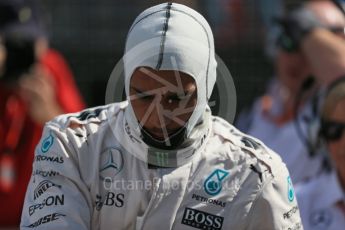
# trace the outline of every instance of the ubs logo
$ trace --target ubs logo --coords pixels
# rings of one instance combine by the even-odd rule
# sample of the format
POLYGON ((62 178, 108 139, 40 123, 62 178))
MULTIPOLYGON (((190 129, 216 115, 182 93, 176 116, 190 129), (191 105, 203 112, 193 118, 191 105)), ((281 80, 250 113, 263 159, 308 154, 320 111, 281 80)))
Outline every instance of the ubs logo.
POLYGON ((108 192, 104 198, 100 195, 96 195, 96 210, 99 211, 100 211, 103 206, 109 206, 114 207, 114 206, 118 208, 123 207, 124 203, 125 195, 122 193, 120 193, 116 194, 112 192, 108 192))
POLYGON ((115 146, 113 147, 108 148, 101 153, 100 166, 99 171, 100 179, 104 181, 110 180, 109 182, 113 181, 112 180, 117 174, 121 172, 123 168, 124 162, 122 151, 119 147, 115 146))

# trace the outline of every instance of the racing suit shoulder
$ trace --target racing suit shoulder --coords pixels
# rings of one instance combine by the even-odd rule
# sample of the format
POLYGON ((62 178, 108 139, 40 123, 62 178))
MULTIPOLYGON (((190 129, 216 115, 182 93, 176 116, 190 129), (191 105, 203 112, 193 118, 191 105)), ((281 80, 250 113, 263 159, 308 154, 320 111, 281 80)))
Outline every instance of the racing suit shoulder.
POLYGON ((122 102, 112 104, 88 108, 79 112, 60 115, 55 118, 45 125, 52 125, 57 127, 61 130, 64 130, 68 128, 73 128, 87 125, 91 123, 101 123, 108 119, 109 116, 115 116, 121 110, 128 106, 127 100, 122 102))
MULTIPOLYGON (((257 159, 257 165, 262 171, 266 171, 273 176, 277 173, 277 170, 282 167, 286 167, 279 155, 269 148, 266 145, 256 138, 246 134, 242 132, 229 123, 223 119, 219 117, 212 117, 213 123, 213 133, 219 136, 223 139, 231 144, 235 148, 240 149, 239 153, 248 158, 253 158, 257 159)), ((229 154, 233 154, 230 151, 229 154)))
POLYGON ((99 152, 94 150, 94 146, 100 144, 101 139, 105 136, 109 136, 109 125, 105 122, 111 116, 116 116, 120 110, 126 106, 126 103, 117 103, 88 109, 79 113, 67 114, 59 116, 45 125, 43 132, 42 137, 35 150, 32 175, 27 190, 25 198, 21 221, 21 229, 28 229, 32 228, 45 229, 90 229, 93 216, 94 203, 92 193, 95 188, 94 184, 98 179, 98 174, 94 172, 97 170, 95 162, 99 161, 99 152))
POLYGON ((94 137, 90 135, 101 131, 107 128, 107 122, 109 118, 116 118, 119 112, 125 108, 128 104, 127 100, 122 102, 107 105, 94 107, 86 109, 76 113, 65 114, 58 116, 46 124, 46 128, 51 129, 51 128, 56 129, 59 133, 67 135, 70 144, 76 148, 76 152, 80 152, 80 147, 86 142, 94 137))
POLYGON ((241 162, 250 162, 251 175, 257 174, 259 178, 255 184, 247 185, 242 185, 244 189, 251 189, 255 190, 255 195, 247 215, 246 229, 303 229, 301 222, 298 205, 296 200, 293 185, 288 170, 279 155, 267 147, 259 140, 243 133, 221 118, 213 116, 212 121, 214 135, 220 136, 224 141, 230 143, 230 147, 238 151, 229 151, 228 154, 239 154, 241 158, 246 159, 241 162))

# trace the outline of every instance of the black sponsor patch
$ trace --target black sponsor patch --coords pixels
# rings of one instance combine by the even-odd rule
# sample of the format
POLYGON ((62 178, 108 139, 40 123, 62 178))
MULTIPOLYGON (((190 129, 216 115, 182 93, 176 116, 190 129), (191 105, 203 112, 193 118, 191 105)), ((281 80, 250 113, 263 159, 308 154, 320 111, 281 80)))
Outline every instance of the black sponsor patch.
POLYGON ((76 118, 81 121, 84 121, 89 119, 98 117, 100 113, 105 109, 103 108, 97 108, 99 109, 91 110, 87 110, 80 113, 76 118))
POLYGON ((257 169, 252 163, 250 166, 250 168, 253 172, 257 173, 261 182, 262 182, 262 172, 257 169))
POLYGON ((260 144, 255 141, 252 139, 248 137, 244 136, 241 138, 241 142, 244 143, 245 146, 253 149, 256 150, 260 148, 260 144))
POLYGON ((44 224, 54 221, 58 220, 61 217, 67 216, 66 215, 58 213, 52 213, 38 219, 38 220, 31 224, 25 227, 31 228, 35 228, 43 224, 44 224))
POLYGON ((201 229, 216 230, 220 230, 222 227, 223 222, 224 218, 220 216, 215 215, 205 212, 189 208, 186 208, 183 215, 182 224, 190 226, 196 228, 201 229))

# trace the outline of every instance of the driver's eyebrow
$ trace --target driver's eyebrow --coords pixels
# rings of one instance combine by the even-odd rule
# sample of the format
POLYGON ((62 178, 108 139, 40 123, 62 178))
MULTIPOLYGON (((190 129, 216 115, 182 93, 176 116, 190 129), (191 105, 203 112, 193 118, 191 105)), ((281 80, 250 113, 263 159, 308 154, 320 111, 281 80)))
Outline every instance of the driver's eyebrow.
POLYGON ((135 86, 131 86, 130 89, 135 91, 136 95, 134 96, 137 98, 143 97, 154 96, 160 93, 161 89, 160 88, 156 89, 148 90, 139 89, 139 88, 135 86))
POLYGON ((130 89, 132 89, 139 93, 143 93, 141 90, 133 86, 131 86, 130 89))
MULTIPOLYGON (((151 95, 155 94, 160 91, 160 89, 148 90, 147 91, 145 90, 139 89, 139 88, 135 86, 131 86, 130 89, 132 89, 140 96, 151 95)), ((185 90, 181 92, 185 93, 182 96, 187 96, 188 95, 193 94, 195 90, 193 89, 183 89, 185 90)), ((168 95, 174 95, 181 96, 181 95, 178 94, 178 92, 173 92, 169 91, 165 94, 168 95)))
POLYGON ((190 89, 184 89, 186 90, 182 91, 183 93, 182 95, 178 93, 180 92, 171 92, 169 91, 165 94, 168 96, 175 96, 175 95, 180 97, 182 96, 186 96, 191 95, 194 93, 194 90, 190 89))
POLYGON ((140 89, 139 89, 136 87, 131 86, 130 89, 134 90, 136 92, 137 96, 142 97, 146 96, 150 96, 154 94, 155 93, 151 90, 152 91, 144 91, 140 89))

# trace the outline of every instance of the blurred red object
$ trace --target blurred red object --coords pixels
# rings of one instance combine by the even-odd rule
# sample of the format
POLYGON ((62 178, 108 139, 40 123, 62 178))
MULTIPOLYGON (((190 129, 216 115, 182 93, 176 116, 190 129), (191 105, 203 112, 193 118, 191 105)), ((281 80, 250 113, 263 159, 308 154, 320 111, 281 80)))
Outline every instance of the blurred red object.
MULTIPOLYGON (((42 130, 44 124, 40 124, 34 121, 28 112, 28 106, 15 89, 10 89, 0 82, 0 202, 1 206, 0 211, 0 227, 11 226, 19 226, 23 203, 27 185, 32 172, 32 164, 34 157, 34 150, 40 139, 42 130)), ((61 55, 57 52, 53 50, 49 50, 41 59, 40 63, 47 71, 53 79, 55 88, 56 99, 61 108, 64 113, 75 112, 80 110, 85 107, 84 103, 78 91, 69 68, 61 55)))

